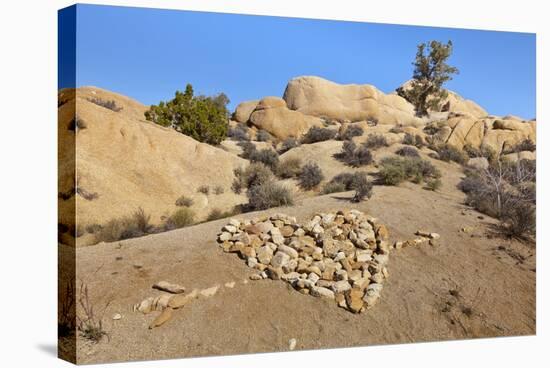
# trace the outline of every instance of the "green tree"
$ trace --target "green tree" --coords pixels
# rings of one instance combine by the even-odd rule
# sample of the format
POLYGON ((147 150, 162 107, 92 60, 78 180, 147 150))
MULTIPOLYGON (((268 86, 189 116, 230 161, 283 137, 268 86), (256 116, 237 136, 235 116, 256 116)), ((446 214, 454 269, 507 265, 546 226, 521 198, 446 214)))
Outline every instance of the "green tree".
POLYGON ((432 42, 419 44, 418 47, 415 60, 412 64, 414 65, 413 79, 409 87, 404 88, 400 86, 397 90, 398 95, 406 99, 415 106, 417 116, 426 116, 429 109, 436 111, 440 111, 441 107, 441 102, 447 98, 448 94, 446 90, 442 88, 443 84, 452 79, 452 74, 458 74, 458 69, 447 64, 447 60, 450 56, 452 52, 452 42, 448 40, 447 44, 443 44, 437 41, 430 41, 432 42))
POLYGON ((181 133, 191 137, 199 141, 214 145, 218 144, 227 136, 228 130, 228 119, 229 113, 226 106, 230 101, 225 94, 221 93, 214 96, 194 96, 193 88, 191 84, 187 84, 184 92, 176 91, 174 99, 166 102, 161 102, 157 105, 152 105, 149 110, 145 112, 146 119, 160 125, 167 127, 171 127, 181 133))

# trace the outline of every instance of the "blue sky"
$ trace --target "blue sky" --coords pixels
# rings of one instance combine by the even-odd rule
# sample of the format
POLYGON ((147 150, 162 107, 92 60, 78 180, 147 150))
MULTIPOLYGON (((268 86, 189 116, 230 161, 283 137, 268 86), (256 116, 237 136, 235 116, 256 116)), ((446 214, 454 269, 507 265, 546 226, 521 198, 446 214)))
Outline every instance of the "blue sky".
MULTIPOLYGON (((341 83, 372 83, 384 92, 390 92, 411 77, 417 44, 428 40, 453 41, 455 50, 449 62, 461 71, 447 86, 464 97, 475 101, 492 114, 501 115, 512 114, 533 119, 536 110, 535 34, 486 31, 288 18, 87 5, 79 5, 77 12, 77 86, 93 85, 127 95, 145 104, 151 104, 171 98, 177 89, 183 90, 189 81, 197 92, 204 94, 223 92, 229 96, 231 109, 240 102, 265 96, 282 96, 288 79, 302 75, 316 75, 341 83)), ((60 88, 75 82, 60 74, 60 88)))

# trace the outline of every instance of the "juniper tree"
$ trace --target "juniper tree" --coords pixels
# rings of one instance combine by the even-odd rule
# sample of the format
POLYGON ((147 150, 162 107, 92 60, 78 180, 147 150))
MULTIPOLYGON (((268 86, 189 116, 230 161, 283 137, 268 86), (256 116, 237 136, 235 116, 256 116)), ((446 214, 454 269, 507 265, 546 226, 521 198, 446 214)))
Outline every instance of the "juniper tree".
POLYGON ((226 95, 222 93, 211 97, 203 96, 194 96, 194 92, 191 84, 187 84, 185 92, 176 91, 175 96, 172 100, 165 102, 161 102, 157 105, 152 105, 149 110, 145 112, 146 119, 166 127, 170 127, 201 142, 217 145, 227 136, 228 130, 228 111, 226 107, 229 101, 226 95))
POLYGON ((436 111, 440 111, 441 102, 447 98, 448 94, 446 90, 442 88, 443 84, 452 79, 452 74, 458 74, 458 69, 447 64, 447 60, 450 56, 452 52, 452 42, 449 40, 446 45, 434 40, 428 43, 423 43, 418 45, 415 61, 411 64, 414 64, 413 80, 408 88, 399 87, 396 92, 415 106, 417 116, 426 116, 429 109, 436 111))

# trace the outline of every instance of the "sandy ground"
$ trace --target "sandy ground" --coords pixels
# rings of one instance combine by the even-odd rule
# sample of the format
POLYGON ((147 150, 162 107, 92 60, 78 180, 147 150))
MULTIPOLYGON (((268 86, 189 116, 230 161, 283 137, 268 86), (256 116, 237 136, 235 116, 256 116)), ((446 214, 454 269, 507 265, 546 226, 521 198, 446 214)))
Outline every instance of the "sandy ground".
MULTIPOLYGON (((247 281, 252 272, 237 255, 223 253, 215 241, 215 235, 227 219, 202 224, 178 230, 120 242, 77 248, 77 279, 89 285, 91 299, 99 311, 109 301, 103 320, 108 336, 95 345, 79 337, 77 343, 78 363, 87 363, 281 351, 289 350, 288 339, 297 339, 296 349, 314 349, 514 335, 530 335, 535 333, 535 246, 495 236, 495 221, 462 205, 463 195, 455 188, 461 175, 453 165, 438 163, 446 171, 442 192, 434 193, 408 183, 398 187, 376 186, 372 199, 356 205, 349 203, 350 192, 304 199, 292 207, 275 209, 266 212, 270 213, 283 212, 304 220, 317 212, 355 207, 377 217, 389 227, 392 240, 413 239, 415 230, 424 229, 441 234, 440 246, 423 245, 394 251, 390 256, 389 275, 379 304, 365 313, 356 315, 338 307, 334 302, 300 294, 282 281, 247 281), (150 286, 161 279, 181 284, 189 290, 220 285, 218 293, 210 298, 200 299, 175 312, 173 319, 157 329, 149 330, 148 325, 156 314, 144 315, 132 311, 132 305, 147 297, 160 294, 150 286), (114 313, 122 314, 121 320, 111 320, 114 313), (227 282, 236 282, 233 288, 224 287, 227 282)), ((258 217, 258 212, 237 216, 243 218, 258 217)), ((60 245, 62 255, 68 248, 60 245)))

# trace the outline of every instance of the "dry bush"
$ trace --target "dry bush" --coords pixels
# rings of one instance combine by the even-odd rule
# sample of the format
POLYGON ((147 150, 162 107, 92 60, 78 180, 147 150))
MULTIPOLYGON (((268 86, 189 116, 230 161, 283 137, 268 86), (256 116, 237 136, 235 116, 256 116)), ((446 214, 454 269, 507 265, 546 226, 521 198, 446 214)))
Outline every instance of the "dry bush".
POLYGON ((324 176, 320 167, 315 163, 311 162, 303 166, 301 171, 298 177, 299 185, 305 190, 310 190, 314 188, 319 185, 322 180, 323 180, 324 176))
POLYGON ((256 140, 262 142, 266 142, 271 141, 273 140, 273 136, 268 132, 265 130, 261 129, 256 132, 256 140))
POLYGON ((110 303, 111 302, 107 302, 100 314, 96 314, 95 308, 90 299, 87 285, 81 282, 79 293, 78 302, 83 314, 76 316, 77 322, 77 327, 81 334, 81 336, 97 344, 104 336, 108 336, 106 332, 103 328, 102 321, 105 311, 110 303))
POLYGON ((247 192, 248 202, 246 209, 250 211, 263 210, 274 207, 284 206, 288 206, 294 203, 292 192, 287 188, 273 181, 269 181, 258 185, 253 185, 247 192))
POLYGON ((420 157, 418 150, 416 148, 408 146, 406 146, 401 148, 395 153, 398 154, 399 156, 408 157, 420 157))
POLYGON ((110 242, 127 239, 138 237, 154 232, 154 228, 150 223, 150 216, 140 206, 132 215, 118 219, 112 219, 104 225, 101 228, 95 235, 98 242, 110 242))
POLYGON ((468 162, 468 157, 466 153, 459 149, 451 145, 441 145, 436 147, 435 146, 435 150, 438 154, 438 158, 443 161, 448 162, 452 161, 460 164, 464 165, 468 162))
POLYGON ((324 194, 328 194, 335 193, 344 192, 348 190, 345 185, 344 183, 331 181, 326 183, 325 184, 322 189, 321 193, 324 194))
POLYGON ((87 127, 87 123, 82 119, 77 116, 79 115, 76 115, 69 123, 68 130, 72 131, 76 131, 84 129, 88 128, 87 127))
POLYGON ((249 159, 252 162, 260 162, 267 166, 273 171, 275 171, 279 162, 279 157, 278 153, 271 149, 267 148, 260 150, 256 150, 250 154, 249 159))
POLYGON ((243 152, 239 156, 243 158, 249 160, 252 155, 256 152, 256 148, 254 144, 249 141, 240 141, 238 144, 241 148, 243 152))
POLYGON ((388 143, 386 139, 383 135, 379 134, 369 134, 369 135, 364 143, 364 144, 367 148, 372 149, 374 150, 379 148, 388 146, 388 143))
POLYGON ((233 128, 229 128, 228 133, 228 137, 235 141, 249 141, 250 137, 248 133, 248 129, 244 124, 240 124, 236 126, 238 127, 233 128))
POLYGON ((405 135, 402 141, 402 144, 414 146, 418 148, 422 148, 425 144, 423 138, 419 134, 413 135, 409 133, 405 133, 405 135))
POLYGON ((122 110, 122 107, 117 106, 116 102, 113 100, 104 100, 98 97, 93 97, 95 98, 90 98, 87 100, 99 106, 106 108, 115 112, 118 112, 122 110))
POLYGON ((305 144, 309 144, 334 139, 337 134, 337 131, 333 129, 323 128, 312 126, 308 131, 302 138, 301 142, 305 144))
POLYGON ((175 205, 179 207, 190 207, 192 206, 194 202, 192 198, 187 197, 184 195, 182 195, 176 200, 175 205))
POLYGON ((288 151, 293 148, 298 147, 300 143, 299 142, 296 138, 291 137, 284 140, 281 145, 281 148, 279 149, 279 153, 282 154, 288 151))
POLYGON ((347 141, 345 140, 350 140, 354 137, 361 136, 364 134, 364 129, 357 125, 352 125, 347 128, 344 132, 344 133, 339 136, 339 139, 342 140, 347 141))
POLYGON ((166 221, 165 225, 165 229, 168 230, 176 229, 192 225, 195 221, 195 215, 193 211, 188 208, 184 207, 175 211, 166 221))
POLYGON ((232 184, 232 189, 236 194, 240 194, 243 189, 249 189, 256 185, 260 185, 273 180, 273 173, 268 167, 261 163, 253 163, 249 165, 243 170, 239 168, 234 170, 235 178, 232 184))
POLYGON ((297 177, 300 173, 302 169, 302 160, 297 157, 289 157, 279 163, 276 170, 277 176, 284 179, 297 177))
POLYGON ((515 153, 524 151, 528 151, 532 152, 536 151, 536 147, 535 143, 531 140, 530 139, 526 139, 513 146, 509 146, 504 149, 502 153, 505 154, 515 153))
POLYGON ((389 157, 382 160, 381 165, 381 169, 378 174, 383 184, 388 185, 397 185, 408 180, 417 183, 431 179, 436 179, 441 177, 439 170, 428 161, 417 158, 403 157, 389 157))
POLYGON ((350 166, 354 167, 358 167, 368 165, 373 162, 373 158, 371 153, 369 149, 365 143, 358 147, 356 145, 353 141, 345 141, 342 147, 342 151, 336 154, 335 157, 339 160, 350 166))
POLYGON ((501 220, 501 230, 504 235, 522 238, 535 234, 536 218, 535 214, 536 204, 536 162, 523 160, 513 163, 496 160, 485 169, 471 169, 466 171, 466 175, 459 185, 460 189, 466 193, 466 203, 481 212, 501 220))
POLYGON ((366 173, 359 172, 354 174, 354 177, 351 186, 351 188, 355 190, 355 193, 351 201, 354 202, 361 202, 366 198, 370 198, 372 195, 372 189, 373 185, 368 179, 366 173))
POLYGON ((224 188, 220 185, 216 185, 213 190, 214 194, 219 195, 223 194, 224 192, 224 188))
POLYGON ((59 298, 60 304, 59 303, 58 324, 58 337, 65 337, 71 335, 75 331, 76 323, 76 309, 75 302, 76 296, 74 290, 74 284, 73 280, 67 281, 65 286, 64 295, 59 294, 59 298))
POLYGON ((202 185, 197 188, 197 192, 207 195, 210 193, 210 187, 207 185, 202 185))

